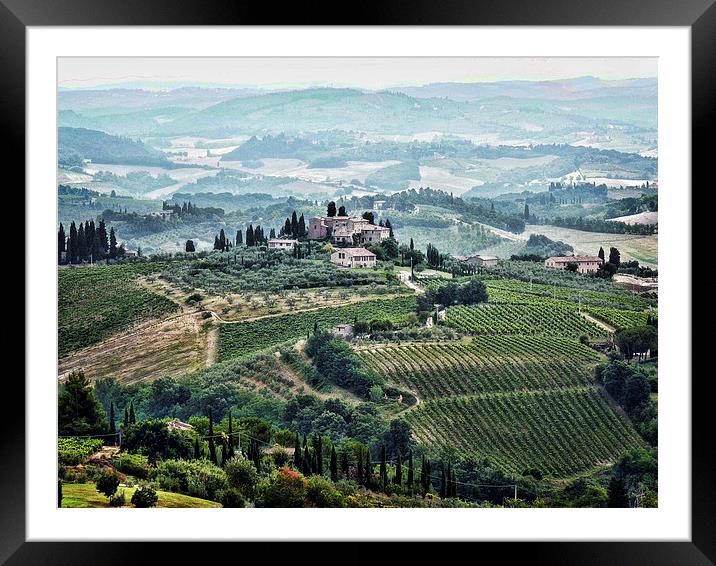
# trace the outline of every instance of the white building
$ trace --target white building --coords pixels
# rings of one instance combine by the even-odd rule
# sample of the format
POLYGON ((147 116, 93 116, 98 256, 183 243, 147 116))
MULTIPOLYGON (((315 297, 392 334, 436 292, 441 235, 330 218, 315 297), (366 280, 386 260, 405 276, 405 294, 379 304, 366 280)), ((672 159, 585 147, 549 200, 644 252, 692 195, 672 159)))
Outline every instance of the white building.
POLYGON ((496 266, 498 262, 498 258, 496 256, 484 255, 476 255, 468 258, 467 260, 470 264, 483 267, 491 267, 496 266))
POLYGON ((331 253, 331 262, 335 263, 344 267, 356 268, 359 267, 372 267, 376 266, 376 255, 364 248, 341 248, 331 253))
POLYGON ((360 243, 370 245, 374 243, 378 243, 385 239, 389 238, 390 234, 390 229, 382 226, 368 225, 362 229, 360 235, 360 243))
POLYGON ((577 265, 577 272, 584 273, 596 272, 602 264, 601 258, 597 256, 555 256, 555 257, 546 258, 544 266, 549 268, 564 269, 571 263, 577 265))
POLYGON ((268 239, 268 248, 271 249, 292 250, 296 244, 298 246, 298 240, 294 239, 268 239))

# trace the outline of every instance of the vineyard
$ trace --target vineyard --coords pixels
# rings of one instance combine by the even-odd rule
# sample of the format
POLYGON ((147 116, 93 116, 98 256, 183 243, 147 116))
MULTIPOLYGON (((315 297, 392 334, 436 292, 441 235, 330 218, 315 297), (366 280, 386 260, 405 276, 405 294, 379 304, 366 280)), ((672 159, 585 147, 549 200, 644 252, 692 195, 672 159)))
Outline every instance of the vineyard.
POLYGON ((497 336, 478 336, 468 342, 413 344, 364 348, 357 351, 364 363, 387 380, 416 392, 419 397, 427 399, 503 391, 537 390, 590 385, 592 381, 594 364, 602 359, 601 355, 576 341, 557 337, 497 336))
POLYGON ((613 461, 625 450, 642 444, 635 430, 614 411, 607 400, 596 387, 584 386, 538 391, 491 393, 466 397, 456 397, 424 402, 403 414, 411 427, 416 440, 437 454, 458 452, 463 457, 489 458, 506 473, 520 473, 529 468, 535 468, 555 477, 567 477, 613 461))
POLYGON ((475 334, 503 334, 546 335, 573 337, 586 336, 596 338, 606 337, 607 331, 580 316, 572 305, 563 306, 555 303, 538 305, 489 304, 474 306, 456 306, 447 308, 447 325, 475 334))
POLYGON ((163 296, 150 292, 136 282, 137 278, 156 270, 158 266, 148 263, 136 264, 101 266, 59 270, 58 275, 58 348, 60 357, 71 352, 99 342, 143 320, 158 317, 178 310, 178 305, 163 296))
POLYGON ((602 320, 613 327, 618 330, 629 328, 636 326, 644 326, 647 322, 648 312, 643 312, 629 311, 612 309, 595 307, 589 307, 583 308, 587 312, 602 320))
POLYGON ((502 279, 503 280, 484 280, 489 294, 492 298, 493 290, 511 291, 515 293, 562 300, 591 305, 621 309, 645 309, 651 304, 642 297, 624 292, 609 292, 570 287, 552 286, 535 283, 531 284, 520 280, 502 279))
POLYGON ((104 442, 100 439, 82 438, 58 438, 58 462, 62 465, 76 465, 81 463, 87 459, 90 455, 102 448, 104 442))
POLYGON ((364 301, 336 308, 329 308, 270 317, 234 324, 225 324, 220 327, 219 354, 220 361, 249 354, 289 340, 296 340, 307 335, 313 328, 315 323, 325 329, 340 323, 351 323, 355 320, 369 322, 376 319, 389 321, 397 325, 405 323, 417 308, 414 296, 407 296, 392 299, 364 301))

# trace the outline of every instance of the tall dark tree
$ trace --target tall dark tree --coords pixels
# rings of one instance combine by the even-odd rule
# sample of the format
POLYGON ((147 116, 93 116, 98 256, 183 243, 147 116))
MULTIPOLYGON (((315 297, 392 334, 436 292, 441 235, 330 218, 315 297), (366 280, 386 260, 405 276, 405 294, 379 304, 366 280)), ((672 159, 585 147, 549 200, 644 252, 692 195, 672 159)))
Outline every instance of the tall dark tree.
POLYGON ((346 210, 345 206, 340 206, 338 210, 338 216, 347 216, 346 210))
POLYGON ((221 251, 225 251, 227 247, 227 242, 225 232, 223 228, 220 231, 218 238, 219 242, 219 248, 221 251))
POLYGON ((389 229, 389 237, 392 238, 394 237, 394 234, 393 230, 392 225, 389 219, 386 219, 385 223, 385 227, 389 229))
MULTIPOLYGON (((412 252, 414 249, 414 242, 412 237, 411 236, 409 247, 412 252)), ((429 248, 428 246, 429 251, 431 247, 431 244, 428 244, 429 248)))
POLYGON ((107 233, 105 218, 101 218, 99 223, 98 232, 102 254, 105 258, 109 251, 108 231, 107 233))
POLYGON ((305 221, 304 214, 302 213, 299 218, 298 223, 298 237, 302 238, 306 236, 306 226, 305 221))
POLYGON ((372 464, 371 460, 370 447, 366 451, 365 479, 365 486, 370 488, 372 476, 372 464))
POLYGON ((210 461, 214 464, 218 464, 217 458, 215 441, 214 437, 213 418, 212 408, 210 406, 208 409, 209 427, 208 436, 210 461))
POLYGON ((302 470, 302 459, 300 441, 299 435, 297 432, 296 436, 294 450, 294 465, 297 470, 302 470))
POLYGON ((609 259, 609 263, 610 263, 618 268, 620 265, 620 253, 618 249, 614 247, 610 247, 609 259))
POLYGON ((291 228, 291 222, 289 218, 287 217, 284 224, 283 230, 283 234, 286 236, 290 236, 292 231, 291 228))
POLYGON ((598 254, 598 256, 602 261, 603 264, 605 260, 605 254, 604 249, 600 246, 598 254))
MULTIPOLYGON (((115 435, 116 433, 116 425, 115 406, 113 400, 110 404, 109 425, 108 430, 108 434, 115 435)), ((112 445, 116 445, 116 436, 111 436, 113 437, 109 437, 112 445)))
POLYGON ((332 201, 328 203, 327 210, 327 216, 330 217, 335 217, 336 215, 336 206, 335 202, 332 201))
POLYGON ((187 240, 185 244, 185 252, 189 252, 188 253, 196 251, 194 241, 192 240, 187 240))
POLYGON ((298 222, 297 215, 295 210, 293 210, 291 217, 290 228, 291 226, 291 234, 295 239, 298 235, 298 222))
POLYGON ((239 228, 236 233, 236 237, 235 242, 237 246, 243 244, 243 239, 242 232, 239 228))
POLYGON ((246 230, 246 245, 250 247, 255 245, 254 240, 254 232, 253 225, 250 224, 248 228, 246 230))
POLYGON ((86 261, 89 255, 89 251, 86 238, 86 231, 84 223, 81 223, 77 232, 78 248, 78 262, 86 261))
POLYGON ((330 476, 332 481, 336 482, 338 479, 338 467, 337 456, 335 446, 332 446, 331 450, 330 463, 330 476))
POLYGON ((77 263, 78 261, 79 248, 78 231, 76 225, 74 221, 72 221, 70 227, 70 233, 68 241, 68 249, 69 263, 77 263))
POLYGON ((400 452, 398 449, 397 453, 396 466, 395 474, 392 482, 398 485, 402 485, 402 461, 400 452))
POLYGON ((387 473, 386 452, 385 445, 382 445, 380 455, 381 460, 380 463, 380 477, 383 491, 385 492, 387 487, 387 473))
POLYGON ((123 427, 126 429, 129 425, 129 419, 128 408, 125 404, 124 412, 123 427))
POLYGON ((60 223, 58 234, 58 264, 62 259, 62 252, 66 252, 66 237, 63 224, 60 223))
POLYGON ((113 227, 110 227, 109 238, 109 257, 113 259, 117 257, 117 241, 115 232, 113 227))
POLYGON ((525 201, 523 217, 527 220, 530 218, 530 213, 529 206, 525 201))
POLYGON ((373 212, 369 211, 365 211, 362 215, 362 218, 368 221, 370 225, 374 224, 375 218, 373 212))
POLYGON ((199 440, 198 438, 195 438, 194 447, 194 459, 200 459, 201 457, 201 451, 200 447, 199 440))
POLYGON ((407 486, 410 491, 412 491, 414 483, 414 466, 413 459, 412 450, 409 451, 408 465, 407 486))
POLYGON ((133 401, 130 401, 129 416, 129 423, 131 424, 135 424, 136 422, 136 415, 133 403, 133 401))

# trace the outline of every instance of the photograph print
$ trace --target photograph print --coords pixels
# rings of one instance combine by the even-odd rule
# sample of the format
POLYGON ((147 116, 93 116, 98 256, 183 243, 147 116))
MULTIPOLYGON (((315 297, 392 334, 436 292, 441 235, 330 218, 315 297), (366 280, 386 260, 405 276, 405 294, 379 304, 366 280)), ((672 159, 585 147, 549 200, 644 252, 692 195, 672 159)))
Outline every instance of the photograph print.
POLYGON ((658 508, 658 58, 273 57, 58 57, 57 62, 57 275, 58 281, 57 506, 63 508, 658 508))

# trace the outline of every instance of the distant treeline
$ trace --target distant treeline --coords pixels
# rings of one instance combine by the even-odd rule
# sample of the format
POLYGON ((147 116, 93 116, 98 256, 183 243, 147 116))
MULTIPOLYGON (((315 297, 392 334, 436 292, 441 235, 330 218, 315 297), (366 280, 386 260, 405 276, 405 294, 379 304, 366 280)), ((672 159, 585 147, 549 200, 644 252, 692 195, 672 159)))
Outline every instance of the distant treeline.
POLYGON ((112 259, 124 256, 125 252, 123 244, 117 245, 117 240, 113 227, 107 232, 105 221, 101 219, 97 227, 92 219, 81 224, 78 229, 74 221, 70 223, 69 235, 66 235, 63 224, 60 224, 58 232, 58 263, 75 264, 100 260, 108 258, 112 259))

